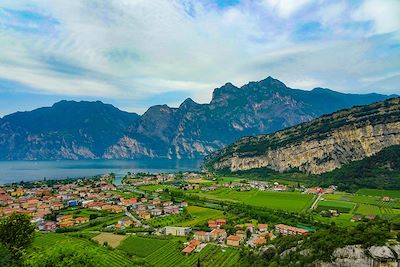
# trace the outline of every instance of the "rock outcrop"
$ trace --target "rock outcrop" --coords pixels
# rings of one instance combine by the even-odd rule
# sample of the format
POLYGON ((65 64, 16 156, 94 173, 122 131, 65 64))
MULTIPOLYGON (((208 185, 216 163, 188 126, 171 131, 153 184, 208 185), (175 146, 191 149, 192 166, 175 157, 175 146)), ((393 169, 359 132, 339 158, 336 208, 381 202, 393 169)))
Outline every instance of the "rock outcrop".
POLYGON ((258 168, 269 168, 281 172, 293 169, 315 174, 331 171, 349 162, 362 159, 372 155, 387 147, 400 144, 400 97, 377 103, 366 106, 361 106, 327 115, 306 123, 283 130, 273 134, 243 138, 222 150, 208 156, 205 161, 204 166, 210 170, 228 169, 232 171, 246 170, 258 168))

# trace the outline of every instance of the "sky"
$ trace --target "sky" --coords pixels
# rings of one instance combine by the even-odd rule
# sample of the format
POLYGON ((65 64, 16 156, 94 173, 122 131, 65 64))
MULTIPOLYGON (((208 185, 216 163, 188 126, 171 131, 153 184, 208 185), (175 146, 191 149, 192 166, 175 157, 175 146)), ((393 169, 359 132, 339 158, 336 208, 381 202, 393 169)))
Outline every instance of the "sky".
POLYGON ((239 86, 271 76, 280 80, 290 87, 308 90, 317 87, 323 87, 346 93, 364 93, 375 92, 387 94, 400 94, 400 0, 150 0, 73 0, 0 0, 0 116, 17 111, 31 110, 38 107, 51 105, 59 100, 100 100, 115 105, 121 109, 142 114, 150 105, 161 104, 176 106, 189 97, 200 103, 209 103, 213 89, 229 82, 239 86))

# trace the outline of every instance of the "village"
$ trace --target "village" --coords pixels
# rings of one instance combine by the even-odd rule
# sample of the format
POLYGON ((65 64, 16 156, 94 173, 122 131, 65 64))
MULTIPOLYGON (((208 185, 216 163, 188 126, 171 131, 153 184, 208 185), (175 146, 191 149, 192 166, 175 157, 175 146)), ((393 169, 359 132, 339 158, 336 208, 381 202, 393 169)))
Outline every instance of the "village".
MULTIPOLYGON (((56 182, 50 186, 43 182, 38 182, 28 187, 17 185, 0 187, 0 216, 7 216, 13 213, 22 213, 30 216, 31 222, 36 224, 38 230, 46 232, 62 232, 74 229, 82 229, 86 226, 94 225, 103 217, 109 217, 111 223, 102 228, 102 231, 115 232, 132 228, 152 230, 151 234, 158 235, 183 236, 190 238, 181 252, 186 253, 198 252, 208 243, 224 246, 238 247, 242 245, 253 247, 264 245, 278 234, 287 235, 308 235, 308 230, 282 224, 278 224, 271 228, 267 224, 259 223, 248 223, 235 225, 235 232, 229 235, 224 227, 227 223, 227 218, 219 218, 207 221, 208 231, 200 231, 192 228, 167 225, 163 227, 153 228, 147 223, 152 220, 166 218, 172 215, 180 215, 189 204, 185 201, 173 201, 165 197, 164 190, 160 187, 151 192, 141 190, 142 186, 161 185, 168 183, 178 189, 184 191, 192 190, 211 191, 224 187, 242 191, 254 189, 262 191, 268 190, 279 191, 287 191, 287 186, 276 183, 271 185, 265 182, 254 181, 246 182, 232 181, 224 183, 187 183, 187 181, 200 181, 200 175, 196 173, 185 173, 177 179, 176 174, 141 175, 135 178, 132 174, 127 175, 123 185, 116 186, 108 173, 96 179, 78 179, 68 183, 56 182)), ((321 193, 321 188, 308 193, 321 193)))

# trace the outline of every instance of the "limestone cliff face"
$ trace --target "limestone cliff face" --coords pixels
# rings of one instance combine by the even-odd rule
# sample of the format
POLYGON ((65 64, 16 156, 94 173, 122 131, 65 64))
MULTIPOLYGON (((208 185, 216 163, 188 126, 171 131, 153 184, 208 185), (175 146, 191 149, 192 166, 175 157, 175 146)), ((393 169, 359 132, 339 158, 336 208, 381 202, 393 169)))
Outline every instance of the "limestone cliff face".
POLYGON ((389 146, 400 144, 400 97, 382 102, 338 112, 270 135, 243 138, 223 150, 209 156, 205 162, 205 166, 212 169, 224 169, 228 168, 232 171, 245 170, 264 167, 282 172, 295 168, 301 171, 317 174, 333 170, 351 161, 359 160, 372 155, 389 146))
POLYGON ((107 149, 102 157, 106 159, 118 159, 135 158, 146 157, 153 158, 156 156, 153 150, 147 148, 136 140, 128 137, 124 136, 116 144, 111 146, 107 149))

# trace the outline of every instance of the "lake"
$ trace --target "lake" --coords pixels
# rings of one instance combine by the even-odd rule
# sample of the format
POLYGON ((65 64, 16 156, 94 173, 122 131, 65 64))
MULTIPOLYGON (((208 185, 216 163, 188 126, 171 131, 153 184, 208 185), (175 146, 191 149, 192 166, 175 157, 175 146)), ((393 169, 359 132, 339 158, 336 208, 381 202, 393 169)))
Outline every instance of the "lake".
POLYGON ((156 159, 148 159, 144 160, 81 160, 75 161, 71 160, 51 161, 0 161, 0 184, 24 181, 30 181, 46 179, 54 179, 73 178, 88 177, 113 172, 117 177, 117 181, 121 179, 128 171, 133 172, 148 172, 153 173, 186 171, 195 170, 199 170, 200 166, 201 160, 178 160, 156 159))

